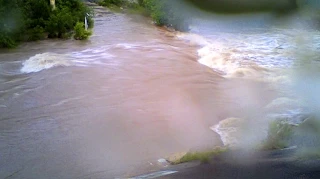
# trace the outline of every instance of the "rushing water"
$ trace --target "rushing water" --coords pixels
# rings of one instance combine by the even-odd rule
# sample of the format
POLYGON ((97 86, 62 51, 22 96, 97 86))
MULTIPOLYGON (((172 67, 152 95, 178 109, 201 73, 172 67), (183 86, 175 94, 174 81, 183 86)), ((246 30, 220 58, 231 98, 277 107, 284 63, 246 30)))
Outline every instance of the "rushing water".
POLYGON ((290 114, 300 115, 300 107, 290 103, 292 99, 284 96, 278 85, 289 79, 281 69, 293 65, 293 59, 290 55, 294 43, 289 39, 295 35, 290 31, 275 29, 268 31, 258 29, 253 32, 219 32, 213 33, 207 29, 196 30, 189 34, 171 32, 153 26, 149 20, 139 16, 110 13, 99 6, 94 8, 96 12, 94 34, 88 41, 58 40, 49 40, 27 43, 14 50, 1 50, 0 59, 0 178, 86 178, 127 177, 144 172, 158 169, 164 166, 156 160, 174 153, 225 144, 236 141, 230 137, 234 130, 233 126, 244 117, 257 115, 266 116, 274 114, 274 110, 287 103, 290 107, 283 116, 290 114))

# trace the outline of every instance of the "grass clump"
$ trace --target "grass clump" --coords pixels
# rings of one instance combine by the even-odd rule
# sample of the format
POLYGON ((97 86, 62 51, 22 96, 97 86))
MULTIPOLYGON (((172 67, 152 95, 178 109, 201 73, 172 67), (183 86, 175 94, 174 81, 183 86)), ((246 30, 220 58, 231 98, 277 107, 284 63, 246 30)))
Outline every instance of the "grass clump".
POLYGON ((282 149, 288 147, 289 143, 288 142, 290 138, 293 134, 293 125, 280 121, 272 121, 269 125, 268 133, 268 137, 267 138, 263 143, 261 147, 262 150, 267 150, 282 149))
POLYGON ((214 148, 214 149, 201 152, 189 152, 185 154, 185 155, 180 158, 177 159, 173 161, 170 161, 171 164, 178 164, 192 161, 196 161, 198 160, 202 162, 202 163, 206 163, 209 162, 210 158, 211 158, 216 155, 218 155, 222 153, 227 151, 227 148, 217 147, 218 148, 214 148))

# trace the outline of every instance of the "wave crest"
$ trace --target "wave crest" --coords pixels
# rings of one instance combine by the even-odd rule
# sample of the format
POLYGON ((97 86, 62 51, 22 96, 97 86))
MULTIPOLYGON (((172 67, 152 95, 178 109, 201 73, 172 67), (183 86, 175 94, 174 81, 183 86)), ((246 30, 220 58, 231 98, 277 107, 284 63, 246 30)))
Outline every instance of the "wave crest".
POLYGON ((37 55, 31 57, 22 64, 23 66, 20 71, 23 73, 27 73, 38 72, 45 69, 49 69, 53 67, 62 66, 68 66, 72 65, 72 63, 67 56, 59 54, 46 52, 48 53, 35 54, 37 55))

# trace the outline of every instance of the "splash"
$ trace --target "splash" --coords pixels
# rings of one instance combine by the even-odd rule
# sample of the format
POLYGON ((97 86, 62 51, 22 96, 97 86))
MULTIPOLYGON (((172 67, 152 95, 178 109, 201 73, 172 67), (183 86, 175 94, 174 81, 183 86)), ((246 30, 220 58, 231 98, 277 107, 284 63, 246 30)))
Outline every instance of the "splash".
POLYGON ((212 130, 218 134, 219 134, 224 146, 235 147, 239 142, 237 138, 239 136, 236 134, 240 133, 238 132, 240 125, 243 120, 239 118, 228 118, 219 122, 218 124, 211 127, 209 128, 212 130))
POLYGON ((48 52, 46 53, 38 54, 32 57, 31 57, 22 64, 23 66, 20 71, 23 73, 27 73, 38 72, 43 70, 48 69, 55 67, 62 66, 70 66, 73 64, 72 63, 69 58, 65 55, 58 54, 54 53, 50 53, 48 52))
POLYGON ((221 40, 213 40, 209 38, 206 38, 200 35, 190 33, 190 34, 185 33, 177 34, 177 37, 195 46, 199 46, 198 53, 198 62, 201 64, 213 69, 214 70, 222 73, 227 78, 239 78, 237 77, 246 78, 259 78, 263 76, 265 72, 264 68, 259 66, 253 62, 245 62, 242 60, 246 58, 243 56, 241 47, 231 47, 225 43, 225 40, 219 41, 221 40))
MULTIPOLYGON (((26 73, 30 73, 37 72, 55 67, 64 66, 64 67, 69 66, 76 66, 87 67, 93 65, 106 65, 110 64, 110 59, 114 59, 116 57, 109 52, 119 50, 124 50, 133 49, 139 46, 135 44, 122 43, 117 44, 91 48, 80 51, 73 52, 65 54, 60 54, 48 52, 44 53, 38 54, 30 58, 21 64, 23 65, 19 72, 26 73)), ((116 61, 112 61, 114 65, 116 61)))
MULTIPOLYGON (((267 138, 269 125, 273 121, 280 121, 288 124, 297 126, 305 121, 310 114, 310 108, 306 102, 318 108, 318 103, 309 103, 312 102, 318 102, 315 97, 318 91, 310 91, 310 89, 317 89, 317 83, 307 81, 302 78, 295 78, 304 82, 302 86, 294 86, 297 84, 292 76, 295 67, 307 64, 305 61, 297 65, 297 57, 302 56, 296 53, 305 52, 304 59, 318 59, 317 53, 310 53, 310 49, 317 49, 320 45, 313 42, 320 37, 317 32, 313 32, 314 37, 308 40, 310 45, 305 49, 300 47, 301 43, 295 43, 296 37, 302 36, 300 31, 284 29, 272 29, 261 33, 248 33, 244 32, 238 33, 233 33, 209 32, 209 34, 203 33, 203 36, 192 34, 178 34, 177 37, 189 43, 198 47, 198 62, 201 64, 221 73, 225 78, 232 79, 238 78, 254 80, 254 81, 266 83, 269 88, 278 92, 279 94, 262 108, 258 109, 253 106, 246 108, 246 113, 240 118, 230 117, 222 120, 217 124, 209 128, 219 135, 224 145, 232 147, 250 148, 257 146, 267 138), (300 96, 309 98, 298 98, 300 96)), ((255 99, 257 98, 249 93, 247 97, 255 99)), ((306 72, 310 72, 312 68, 308 67, 306 72)), ((313 70, 316 65, 312 64, 313 70)))
POLYGON ((199 46, 205 46, 210 44, 210 43, 206 38, 202 36, 197 34, 187 33, 177 33, 177 35, 176 35, 178 39, 181 39, 188 42, 192 45, 199 46))

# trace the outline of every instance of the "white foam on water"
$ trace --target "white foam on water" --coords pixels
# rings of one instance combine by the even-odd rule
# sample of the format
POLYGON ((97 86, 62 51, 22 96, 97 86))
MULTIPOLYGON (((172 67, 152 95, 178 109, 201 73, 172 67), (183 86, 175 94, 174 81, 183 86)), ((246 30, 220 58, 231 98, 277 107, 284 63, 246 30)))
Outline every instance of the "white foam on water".
POLYGON ((283 78, 287 81, 287 77, 276 77, 280 74, 269 76, 271 74, 252 67, 253 66, 258 66, 269 69, 277 68, 290 67, 294 64, 294 53, 297 49, 297 48, 293 41, 297 32, 291 32, 290 30, 284 30, 272 29, 267 32, 262 31, 257 33, 244 32, 240 33, 226 33, 211 31, 204 31, 204 36, 191 33, 181 33, 177 34, 178 38, 188 42, 199 47, 198 52, 198 62, 208 67, 224 73, 226 78, 248 78, 261 80, 263 77, 266 81, 281 82, 283 78), (289 31, 290 33, 285 34, 289 31))
POLYGON ((34 56, 31 57, 22 64, 23 66, 20 71, 23 73, 28 73, 37 72, 41 71, 45 69, 49 69, 53 67, 64 66, 70 66, 73 64, 71 60, 65 55, 60 54, 52 53, 47 52, 47 53, 38 54, 34 56))
POLYGON ((210 44, 198 50, 198 54, 199 58, 198 61, 199 63, 214 69, 224 72, 225 74, 229 74, 237 68, 240 67, 238 63, 232 59, 231 55, 228 51, 223 49, 223 47, 216 47, 220 44, 216 45, 210 44))
MULTIPOLYGON (((253 35, 248 35, 248 37, 239 36, 235 37, 229 34, 222 34, 214 38, 206 38, 199 35, 191 34, 179 34, 177 37, 199 47, 198 51, 199 63, 223 73, 225 78, 245 78, 269 82, 276 84, 279 82, 290 82, 287 75, 281 71, 274 71, 274 69, 279 68, 277 64, 279 60, 283 59, 282 49, 278 49, 276 48, 282 46, 280 41, 275 38, 273 39, 268 37, 268 34, 262 35, 263 37, 259 39, 259 36, 253 35), (251 38, 260 40, 254 42, 250 41, 246 41, 251 38)), ((269 124, 272 120, 279 119, 285 119, 292 120, 292 124, 299 122, 302 118, 298 116, 302 111, 300 107, 294 105, 293 100, 283 99, 277 99, 272 102, 265 108, 265 112, 268 115, 262 115, 258 117, 247 119, 236 118, 232 117, 222 120, 217 124, 209 128, 217 133, 225 146, 234 147, 252 147, 259 144, 261 142, 267 137, 269 124), (275 112, 281 108, 287 111, 275 112)))
POLYGON ((228 118, 219 122, 218 124, 211 127, 209 128, 212 130, 217 133, 220 137, 222 141, 224 146, 234 147, 235 146, 239 143, 238 134, 239 133, 238 130, 240 126, 240 124, 243 120, 239 118, 228 118))
POLYGON ((266 106, 265 109, 270 112, 281 112, 292 109, 297 109, 301 107, 301 102, 296 99, 294 99, 286 97, 281 97, 276 99, 275 99, 266 106))
POLYGON ((20 70, 21 73, 30 73, 37 72, 55 67, 64 66, 76 66, 87 67, 91 65, 109 65, 108 60, 116 57, 116 56, 107 51, 112 51, 112 48, 116 48, 129 49, 134 47, 136 45, 123 43, 119 44, 104 46, 102 47, 90 48, 80 51, 70 53, 66 54, 61 54, 49 52, 34 55, 22 63, 22 67, 20 70))
POLYGON ((204 37, 200 35, 189 33, 179 33, 175 36, 177 36, 177 38, 184 40, 188 42, 193 45, 202 46, 202 47, 205 46, 210 45, 210 42, 204 37))
POLYGON ((274 100, 267 105, 264 109, 266 114, 257 116, 250 119, 234 118, 235 117, 227 118, 222 120, 217 124, 209 128, 217 133, 220 137, 224 145, 233 148, 253 148, 258 147, 258 145, 266 139, 268 135, 269 124, 273 121, 277 121, 283 123, 291 124, 296 126, 302 123, 308 116, 308 112, 303 108, 303 103, 297 100, 286 97, 282 97, 274 100))
POLYGON ((275 119, 259 117, 257 117, 254 119, 228 118, 221 121, 216 125, 209 128, 218 134, 219 134, 224 145, 233 148, 238 148, 250 150, 256 148, 267 138, 268 134, 269 123, 275 119))
POLYGON ((267 105, 264 107, 266 113, 267 111, 267 118, 269 119, 280 120, 284 121, 289 124, 297 125, 303 122, 310 113, 308 109, 307 103, 299 99, 291 97, 282 97, 275 99, 267 105))
MULTIPOLYGON (((178 38, 188 42, 192 45, 195 45, 199 47, 198 51, 198 61, 199 63, 218 71, 223 73, 226 78, 240 77, 245 78, 254 78, 261 77, 262 72, 256 68, 252 68, 248 65, 244 66, 240 63, 242 63, 243 56, 240 51, 246 47, 237 48, 231 47, 223 41, 222 42, 209 39, 202 36, 195 34, 181 33, 177 35, 178 38)), ((255 64, 252 61, 251 64, 255 64)), ((248 53, 245 55, 248 56, 248 53)), ((248 47, 249 45, 245 46, 248 47)), ((258 65, 253 65, 256 66, 258 65)))
POLYGON ((138 46, 137 45, 137 44, 123 43, 119 43, 115 45, 115 47, 120 48, 128 49, 132 49, 138 46))
MULTIPOLYGON (((304 121, 311 112, 309 105, 299 99, 297 92, 299 89, 294 86, 295 82, 293 78, 296 66, 301 66, 297 60, 300 56, 304 59, 301 64, 307 64, 306 57, 312 61, 319 59, 318 53, 311 52, 318 52, 320 45, 317 40, 320 38, 320 34, 316 32, 312 32, 312 38, 307 40, 304 49, 300 47, 301 42, 296 42, 298 37, 308 35, 288 30, 279 30, 275 29, 264 33, 241 33, 239 34, 215 32, 205 37, 200 35, 183 33, 177 35, 177 37, 198 47, 198 61, 199 63, 222 73, 225 78, 242 78, 251 79, 258 81, 267 82, 270 89, 279 91, 280 96, 272 101, 262 109, 261 115, 246 119, 232 118, 225 119, 210 128, 220 136, 224 145, 232 147, 251 147, 260 143, 267 138, 270 122, 277 121, 294 125, 298 125, 304 121)), ((303 78, 304 85, 300 85, 300 92, 304 93, 308 98, 304 98, 315 104, 314 107, 318 107, 316 103, 316 91, 310 91, 310 89, 317 89, 316 82, 307 82, 303 78), (308 97, 311 96, 308 94, 313 94, 312 99, 308 97)), ((312 68, 306 68, 309 73, 312 68)), ((251 117, 251 113, 247 115, 251 117)))

